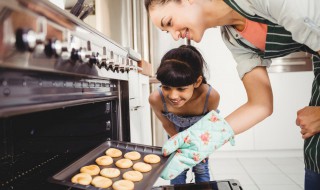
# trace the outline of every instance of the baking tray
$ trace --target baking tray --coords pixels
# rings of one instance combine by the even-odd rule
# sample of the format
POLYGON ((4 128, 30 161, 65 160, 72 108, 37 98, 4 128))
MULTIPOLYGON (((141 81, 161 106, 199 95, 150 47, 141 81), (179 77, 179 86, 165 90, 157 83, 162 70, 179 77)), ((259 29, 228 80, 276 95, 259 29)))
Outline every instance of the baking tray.
MULTIPOLYGON (((144 156, 151 153, 160 156, 161 160, 158 164, 151 164, 152 170, 143 174, 143 179, 138 182, 134 182, 134 190, 144 190, 151 189, 155 182, 158 178, 163 170, 170 161, 174 154, 169 157, 164 157, 162 154, 162 148, 154 146, 149 146, 138 144, 119 141, 114 141, 110 140, 103 143, 79 159, 53 176, 49 178, 49 182, 80 189, 96 190, 100 190, 103 188, 98 188, 91 185, 84 186, 86 185, 75 184, 71 182, 71 178, 75 175, 80 172, 80 168, 87 165, 96 164, 95 159, 101 156, 105 155, 105 151, 109 148, 116 148, 122 151, 122 156, 117 158, 113 158, 114 161, 112 165, 106 166, 98 166, 102 169, 105 168, 116 167, 115 164, 116 161, 125 157, 123 157, 126 152, 135 151, 139 152, 141 154, 141 158, 138 160, 132 162, 134 163, 139 162, 143 162, 144 156)), ((114 182, 121 179, 124 172, 134 169, 130 168, 126 169, 117 168, 121 171, 120 177, 110 179, 114 182)), ((108 190, 112 190, 112 185, 111 187, 102 189, 108 190)))

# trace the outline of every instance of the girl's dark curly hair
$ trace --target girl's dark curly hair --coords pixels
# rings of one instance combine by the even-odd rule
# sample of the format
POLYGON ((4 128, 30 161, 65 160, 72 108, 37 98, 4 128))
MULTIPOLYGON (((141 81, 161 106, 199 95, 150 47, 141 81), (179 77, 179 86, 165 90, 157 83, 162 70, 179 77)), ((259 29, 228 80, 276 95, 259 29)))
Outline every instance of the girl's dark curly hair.
POLYGON ((190 45, 184 45, 173 49, 169 51, 165 54, 161 60, 160 66, 158 68, 156 73, 157 77, 156 78, 164 85, 175 87, 183 86, 187 86, 192 84, 196 82, 199 76, 203 77, 202 83, 207 83, 203 70, 207 68, 207 65, 199 51, 194 47, 190 45))

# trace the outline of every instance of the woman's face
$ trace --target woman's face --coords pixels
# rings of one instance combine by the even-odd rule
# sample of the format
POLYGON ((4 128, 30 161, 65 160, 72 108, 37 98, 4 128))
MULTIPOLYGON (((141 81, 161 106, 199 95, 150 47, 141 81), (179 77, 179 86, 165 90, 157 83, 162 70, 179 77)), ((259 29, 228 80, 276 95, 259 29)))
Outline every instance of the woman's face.
POLYGON ((179 108, 183 106, 187 102, 190 100, 193 94, 194 90, 194 86, 193 84, 191 85, 180 87, 174 87, 163 85, 161 86, 162 92, 167 101, 172 107, 179 108))
POLYGON ((206 29, 203 16, 202 14, 203 12, 200 4, 193 0, 181 0, 181 3, 171 1, 163 5, 155 5, 151 7, 149 11, 150 17, 155 26, 166 32, 170 33, 175 40, 182 38, 186 38, 192 40, 196 42, 200 42, 204 33, 206 29))

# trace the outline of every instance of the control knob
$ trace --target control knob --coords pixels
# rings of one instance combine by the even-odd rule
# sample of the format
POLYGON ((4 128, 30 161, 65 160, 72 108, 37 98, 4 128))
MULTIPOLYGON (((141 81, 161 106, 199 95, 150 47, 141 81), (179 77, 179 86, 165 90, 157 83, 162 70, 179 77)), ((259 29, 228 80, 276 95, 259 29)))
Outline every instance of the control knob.
POLYGON ((60 41, 58 40, 53 39, 49 39, 46 43, 45 48, 44 46, 44 51, 47 57, 51 57, 54 56, 59 57, 57 56, 61 55, 62 51, 62 45, 60 41))
POLYGON ((96 55, 93 51, 91 55, 89 58, 89 63, 92 64, 97 64, 99 66, 101 61, 101 57, 98 52, 97 54, 96 52, 96 55))
POLYGON ((81 48, 77 50, 78 49, 72 48, 71 53, 70 59, 75 62, 77 61, 81 61, 81 62, 85 63, 89 62, 90 57, 91 56, 87 54, 87 52, 86 48, 81 48))
POLYGON ((61 54, 61 59, 64 60, 69 60, 71 56, 71 51, 70 53, 69 47, 67 43, 62 43, 61 48, 61 52, 60 56, 61 54))
POLYGON ((125 72, 125 58, 123 58, 119 57, 120 60, 119 61, 120 65, 119 63, 119 71, 123 73, 125 72))
POLYGON ((100 63, 99 68, 105 67, 106 69, 107 64, 106 66, 107 58, 107 54, 106 47, 103 47, 103 53, 100 59, 100 63))
POLYGON ((33 51, 37 43, 37 35, 33 30, 29 29, 21 29, 21 28, 16 30, 16 40, 15 44, 16 48, 20 51, 33 51))
POLYGON ((125 71, 128 73, 130 70, 130 60, 128 57, 126 60, 125 71))
POLYGON ((107 70, 111 69, 113 72, 115 68, 115 63, 114 54, 112 50, 110 53, 110 59, 106 61, 106 68, 107 70))
POLYGON ((121 58, 118 54, 117 57, 114 62, 114 66, 113 69, 114 67, 113 71, 119 72, 120 66, 120 64, 121 58))
POLYGON ((135 68, 135 64, 134 66, 133 60, 130 60, 129 70, 134 70, 135 68))

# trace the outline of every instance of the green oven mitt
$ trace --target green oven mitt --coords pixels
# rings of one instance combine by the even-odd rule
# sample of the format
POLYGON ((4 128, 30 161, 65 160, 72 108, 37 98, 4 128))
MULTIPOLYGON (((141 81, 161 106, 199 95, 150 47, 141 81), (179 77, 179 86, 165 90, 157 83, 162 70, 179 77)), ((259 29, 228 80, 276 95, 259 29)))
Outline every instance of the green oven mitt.
POLYGON ((168 180, 174 179, 176 177, 185 170, 194 166, 209 156, 213 151, 217 149, 229 141, 234 146, 234 133, 232 129, 226 121, 214 111, 211 111, 189 128, 171 137, 164 145, 162 149, 163 155, 166 156, 173 153, 175 154, 172 159, 161 174, 161 178, 168 180))

